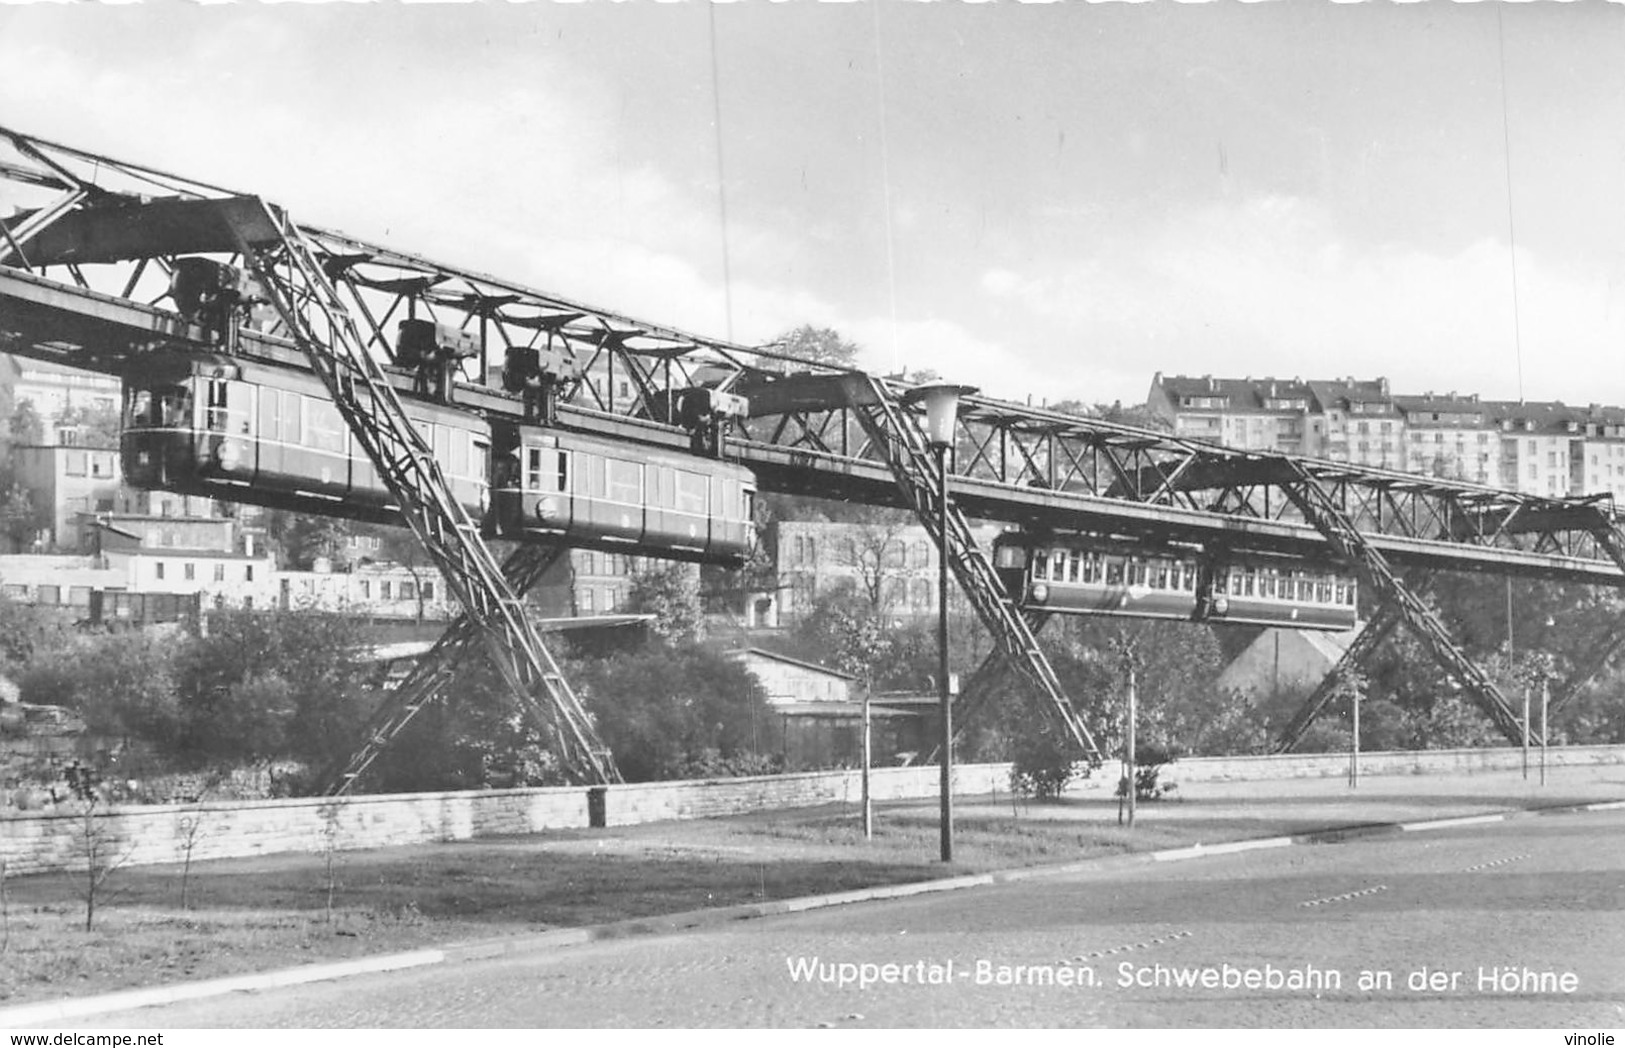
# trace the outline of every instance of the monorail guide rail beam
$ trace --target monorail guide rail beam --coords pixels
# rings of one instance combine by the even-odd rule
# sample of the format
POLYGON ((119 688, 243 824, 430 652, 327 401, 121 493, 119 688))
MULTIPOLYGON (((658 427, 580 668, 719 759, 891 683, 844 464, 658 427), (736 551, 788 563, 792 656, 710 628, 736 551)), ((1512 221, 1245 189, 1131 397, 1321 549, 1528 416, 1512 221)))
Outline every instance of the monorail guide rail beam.
MULTIPOLYGON (((444 695, 465 662, 481 643, 481 625, 465 612, 458 616, 430 649, 414 665, 407 678, 385 696, 366 723, 358 749, 342 764, 327 769, 320 782, 324 795, 337 796, 349 792, 382 752, 419 712, 444 695)), ((502 563, 503 574, 516 595, 524 596, 567 551, 565 547, 519 544, 502 563)))
POLYGON ((1084 754, 1097 759, 1100 753, 1090 733, 1073 710, 1053 670, 1026 621, 1004 593, 988 561, 977 546, 969 522, 951 498, 943 508, 934 465, 916 420, 904 413, 881 382, 867 375, 853 374, 842 378, 842 387, 873 444, 879 447, 893 472, 896 483, 939 548, 967 596, 1007 658, 1048 700, 1049 708, 1084 754))
POLYGON ((1522 740, 1522 724, 1493 681, 1456 645, 1432 611, 1396 575, 1380 552, 1373 548, 1305 468, 1298 467, 1299 480, 1282 486, 1309 522, 1322 531, 1344 561, 1358 568, 1381 600, 1394 603, 1399 614, 1444 666, 1463 682, 1469 694, 1513 744, 1522 740))
POLYGON ((260 281, 278 312, 400 505, 402 516, 439 567, 470 618, 478 624, 491 657, 523 710, 551 732, 551 741, 568 773, 599 783, 617 781, 618 775, 591 722, 543 645, 470 518, 455 499, 430 448, 409 421, 400 402, 302 232, 284 214, 260 203, 257 208, 221 210, 242 257, 260 281))
POLYGON ((1281 731, 1271 751, 1277 754, 1287 753, 1295 746, 1337 693, 1342 682, 1356 673, 1402 619, 1397 602, 1384 602, 1379 605, 1374 615, 1365 624, 1336 663, 1281 731))
MULTIPOLYGON (((1277 486, 1307 468, 1361 532, 1415 545, 1414 558, 1430 566, 1579 578, 1605 564, 1612 584, 1620 577, 1574 513, 1577 500, 1545 498, 1400 472, 1226 448, 1159 431, 972 396, 965 400, 955 484, 1002 485, 1005 496, 969 512, 1008 521, 1025 509, 1012 492, 1031 483, 1055 493, 1055 505, 1039 507, 1040 521, 1063 527, 1081 498, 1119 508, 1123 528, 1150 538, 1171 537, 1128 506, 1209 519, 1195 530, 1229 528, 1248 535, 1300 523, 1277 486)), ((467 369, 454 401, 478 412, 520 414, 520 397, 503 398, 507 353, 541 355, 550 404, 664 423, 676 390, 701 386, 749 396, 840 378, 833 370, 647 322, 330 231, 304 227, 301 232, 352 316, 368 325, 366 347, 393 361, 393 345, 382 329, 398 317, 427 317, 477 338, 478 355, 457 365, 467 369)), ((0 349, 105 370, 157 343, 191 344, 168 310, 153 310, 132 299, 162 302, 161 274, 143 262, 183 252, 228 252, 232 239, 217 213, 239 199, 226 190, 0 128, 0 181, 41 198, 36 209, 1 222, 0 267, 28 259, 29 273, 13 268, 0 277, 69 269, 76 283, 90 282, 108 293, 59 294, 50 305, 14 300, 0 288, 0 349), (123 314, 129 326, 106 323, 110 313, 123 314), (78 306, 93 303, 96 322, 78 306), (108 344, 89 335, 115 335, 108 344)), ((787 449, 804 448, 884 466, 874 449, 852 449, 837 413, 844 401, 814 396, 764 412, 751 438, 787 449)), ((811 460, 785 479, 801 492, 838 498, 841 479, 824 461, 811 460)), ((274 352, 281 324, 266 330, 244 329, 240 349, 274 352)))

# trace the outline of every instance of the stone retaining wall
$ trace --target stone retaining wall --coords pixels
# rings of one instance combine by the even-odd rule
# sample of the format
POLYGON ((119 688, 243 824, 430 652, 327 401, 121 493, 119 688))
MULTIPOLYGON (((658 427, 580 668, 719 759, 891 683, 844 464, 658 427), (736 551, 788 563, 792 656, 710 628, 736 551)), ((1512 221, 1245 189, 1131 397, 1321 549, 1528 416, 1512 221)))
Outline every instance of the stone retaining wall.
MULTIPOLYGON (((1330 754, 1293 754, 1215 758, 1188 758, 1175 762, 1163 774, 1164 781, 1192 783, 1347 776, 1349 768, 1348 753, 1330 754)), ((1523 756, 1520 747, 1487 748, 1361 753, 1360 768, 1361 775, 1460 774, 1521 769, 1523 756)), ((1547 753, 1548 768, 1570 765, 1625 764, 1625 746, 1553 746, 1547 753)), ((1530 747, 1530 763, 1533 768, 1539 761, 1539 747, 1530 747)))
MULTIPOLYGON (((501 836, 589 826, 589 790, 580 786, 484 791, 359 796, 340 800, 298 799, 117 807, 100 812, 87 824, 85 817, 66 804, 49 813, 28 813, 0 818, 0 855, 9 876, 81 868, 88 833, 97 835, 105 851, 131 865, 182 862, 190 838, 193 860, 323 851, 330 846, 346 850, 501 836)), ((858 802, 862 780, 856 770, 749 778, 604 786, 603 824, 613 825, 736 814, 765 809, 807 807, 836 802, 858 802)), ((875 769, 871 789, 877 801, 935 796, 940 772, 935 766, 875 769)), ((956 792, 983 793, 1007 787, 1009 765, 965 765, 955 769, 956 792)))
MULTIPOLYGON (((182 861, 190 838, 194 860, 341 849, 348 850, 531 833, 543 830, 707 817, 859 801, 861 789, 858 771, 836 771, 749 778, 619 785, 601 788, 602 812, 590 812, 589 789, 574 787, 364 796, 332 802, 315 799, 216 802, 113 808, 88 821, 70 808, 0 817, 0 855, 9 876, 81 867, 87 833, 97 834, 110 853, 133 865, 182 861)), ((1347 754, 1186 759, 1164 772, 1165 781, 1186 783, 1343 776, 1349 767, 1347 754)), ((1520 768, 1520 750, 1506 748, 1363 754, 1361 774, 1467 773, 1520 768)), ((875 769, 871 789, 876 801, 935 797, 939 773, 935 766, 875 769)), ((955 792, 967 795, 1007 791, 1009 764, 976 764, 955 768, 955 792)), ((1625 764, 1625 746, 1554 747, 1548 765, 1625 764)), ((1110 789, 1117 779, 1109 769, 1084 783, 1086 789, 1110 789)))

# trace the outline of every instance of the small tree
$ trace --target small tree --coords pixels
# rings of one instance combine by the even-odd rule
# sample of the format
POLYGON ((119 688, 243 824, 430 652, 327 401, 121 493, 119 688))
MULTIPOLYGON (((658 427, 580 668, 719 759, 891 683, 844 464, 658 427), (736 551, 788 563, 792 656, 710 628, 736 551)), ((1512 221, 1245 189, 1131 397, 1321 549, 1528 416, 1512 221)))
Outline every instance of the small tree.
POLYGON ((334 907, 337 883, 337 858, 338 844, 341 833, 340 820, 344 804, 342 800, 334 799, 318 805, 318 814, 322 821, 321 833, 324 861, 325 889, 325 920, 331 925, 334 919, 334 907))
POLYGON ((53 514, 50 506, 36 503, 33 495, 20 483, 12 482, 4 487, 0 500, 0 532, 4 533, 12 550, 29 550, 41 533, 50 529, 53 521, 53 514))
POLYGON ((70 793, 78 803, 80 824, 78 846, 84 865, 83 897, 85 904, 84 931, 91 932, 103 886, 109 877, 129 859, 134 847, 125 850, 122 855, 116 854, 116 840, 100 818, 100 809, 106 795, 101 772, 75 761, 64 772, 70 793))
POLYGON ((204 786, 192 800, 189 808, 178 816, 176 826, 178 839, 177 848, 182 857, 181 902, 183 911, 190 911, 190 872, 195 850, 205 833, 206 812, 202 805, 212 784, 204 786))
POLYGON ((4 858, 0 856, 0 954, 6 953, 9 948, 10 929, 9 914, 9 901, 7 883, 7 866, 4 858))
POLYGON ((8 423, 9 434, 14 444, 31 445, 42 444, 44 437, 44 426, 42 418, 31 400, 26 399, 16 403, 8 423))

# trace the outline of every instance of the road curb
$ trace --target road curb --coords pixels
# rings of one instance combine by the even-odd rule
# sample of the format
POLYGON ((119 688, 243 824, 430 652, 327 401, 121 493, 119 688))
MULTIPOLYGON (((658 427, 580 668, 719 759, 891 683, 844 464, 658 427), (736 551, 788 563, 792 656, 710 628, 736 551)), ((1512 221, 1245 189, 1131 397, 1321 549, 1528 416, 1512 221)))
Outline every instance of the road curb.
POLYGON ((1193 845, 1148 852, 1117 854, 1065 863, 935 879, 789 899, 625 920, 582 928, 564 929, 259 973, 0 1009, 0 1029, 65 1021, 119 1011, 438 964, 467 962, 644 935, 660 934, 864 902, 909 897, 1133 865, 1172 862, 1290 846, 1333 843, 1370 837, 1501 822, 1519 818, 1625 809, 1625 800, 1518 809, 1417 821, 1344 825, 1292 835, 1193 845))

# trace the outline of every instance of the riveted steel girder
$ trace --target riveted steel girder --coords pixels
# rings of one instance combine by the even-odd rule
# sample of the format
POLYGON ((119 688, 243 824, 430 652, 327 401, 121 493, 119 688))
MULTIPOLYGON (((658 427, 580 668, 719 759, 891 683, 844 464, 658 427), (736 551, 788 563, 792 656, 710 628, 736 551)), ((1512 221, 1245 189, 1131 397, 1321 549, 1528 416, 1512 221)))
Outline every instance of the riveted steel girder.
POLYGON ((1047 700, 1046 710, 1067 731, 1081 752, 1097 760, 1100 754, 1090 733, 1078 717, 1024 617, 1003 591, 985 555, 977 546, 970 523, 949 496, 945 506, 937 472, 916 418, 894 401, 885 387, 871 377, 853 374, 842 378, 842 389, 875 444, 883 448, 898 487, 916 513, 1008 662, 1047 700))
POLYGON ((1463 685, 1467 692, 1512 743, 1521 741, 1523 726, 1495 684, 1451 639, 1446 629, 1427 605, 1396 575, 1381 552, 1372 546, 1321 487, 1307 469, 1302 469, 1298 481, 1282 486, 1310 522, 1323 532, 1344 563, 1354 567, 1383 602, 1393 604, 1401 619, 1415 632, 1433 654, 1463 685))

